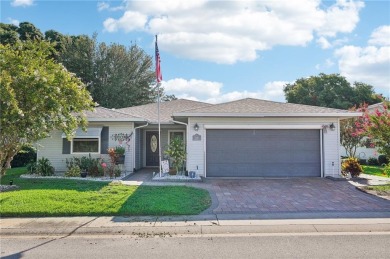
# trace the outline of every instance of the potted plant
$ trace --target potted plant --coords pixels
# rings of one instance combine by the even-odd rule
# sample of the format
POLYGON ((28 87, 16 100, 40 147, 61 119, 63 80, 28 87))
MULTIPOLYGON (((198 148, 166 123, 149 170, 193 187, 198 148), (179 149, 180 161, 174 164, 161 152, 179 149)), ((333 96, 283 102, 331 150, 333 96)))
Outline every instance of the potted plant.
MULTIPOLYGON (((182 139, 178 137, 174 138, 174 140, 173 138, 168 146, 167 150, 164 151, 164 154, 168 155, 170 157, 172 164, 175 169, 177 173, 180 172, 180 167, 181 169, 186 158, 186 152, 184 143, 182 139)), ((171 171, 170 169, 170 173, 171 175, 171 171)))
POLYGON ((125 148, 121 146, 116 146, 114 150, 115 150, 115 154, 117 155, 116 164, 124 164, 125 156, 125 148))

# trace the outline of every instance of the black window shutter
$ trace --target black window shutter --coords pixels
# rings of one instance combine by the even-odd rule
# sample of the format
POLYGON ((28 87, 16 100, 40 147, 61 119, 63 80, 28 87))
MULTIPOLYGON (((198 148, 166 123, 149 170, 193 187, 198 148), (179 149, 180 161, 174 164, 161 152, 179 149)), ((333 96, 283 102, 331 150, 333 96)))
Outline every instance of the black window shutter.
POLYGON ((71 142, 69 141, 65 138, 63 138, 62 153, 63 154, 70 154, 71 148, 71 142))
POLYGON ((103 127, 101 133, 101 154, 108 154, 107 148, 108 149, 109 147, 109 127, 103 127))

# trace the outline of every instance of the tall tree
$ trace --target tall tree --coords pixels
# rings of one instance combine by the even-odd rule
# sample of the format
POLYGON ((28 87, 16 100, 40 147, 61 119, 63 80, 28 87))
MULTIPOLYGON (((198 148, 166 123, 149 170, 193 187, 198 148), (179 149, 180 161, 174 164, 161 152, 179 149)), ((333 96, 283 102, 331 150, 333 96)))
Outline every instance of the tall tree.
POLYGON ((19 35, 19 39, 22 41, 31 40, 40 40, 44 39, 42 32, 31 23, 27 22, 23 22, 19 24, 19 29, 18 27, 17 31, 19 35))
POLYGON ((92 110, 94 104, 90 95, 82 82, 50 57, 52 53, 53 45, 45 41, 28 41, 17 43, 13 45, 6 45, 0 44, 0 71, 1 75, 0 82, 0 175, 4 175, 14 156, 25 144, 31 144, 48 136, 49 132, 55 129, 63 130, 69 137, 79 125, 85 127, 87 123, 82 111, 87 110, 92 110))
POLYGON ((359 82, 355 82, 353 88, 351 85, 346 79, 346 78, 338 74, 329 74, 329 75, 321 73, 317 76, 313 76, 306 78, 301 78, 297 80, 292 84, 287 84, 284 89, 284 91, 287 102, 334 108, 343 109, 348 109, 355 106, 358 106, 363 103, 372 104, 377 103, 381 101, 381 97, 376 94, 375 93, 372 86, 359 82))
POLYGON ((45 40, 46 40, 56 45, 54 47, 57 52, 55 56, 56 60, 60 59, 59 58, 59 54, 63 53, 65 49, 65 43, 68 37, 54 30, 49 30, 45 32, 45 40))
POLYGON ((95 59, 96 39, 97 35, 95 33, 92 38, 86 35, 72 36, 68 36, 62 37, 59 35, 55 35, 51 37, 58 36, 58 41, 56 40, 59 51, 58 58, 58 62, 62 63, 70 72, 74 73, 81 79, 83 83, 87 85, 87 89, 90 90, 93 80, 94 82, 95 74, 94 76, 95 69, 94 65, 95 59))
POLYGON ((101 42, 98 47, 96 55, 95 68, 95 79, 91 91, 95 101, 105 107, 112 108, 120 108, 150 103, 154 101, 156 93, 153 89, 152 84, 154 80, 154 71, 151 69, 152 65, 152 58, 136 45, 127 48, 122 45, 116 44, 107 45, 101 42))
MULTIPOLYGON (((0 35, 2 43, 9 42, 12 44, 18 41, 23 41, 32 39, 37 40, 45 40, 55 44, 51 57, 66 67, 68 71, 76 74, 87 87, 95 101, 108 108, 120 108, 150 103, 156 101, 157 92, 154 88, 154 76, 152 58, 148 55, 137 45, 133 45, 128 48, 122 45, 114 44, 97 43, 97 33, 90 37, 86 35, 68 36, 54 30, 47 30, 44 36, 33 24, 26 22, 22 22, 19 27, 12 25, 0 24, 0 35)), ((164 95, 163 87, 159 89, 163 100, 169 100, 177 98, 173 95, 167 96, 164 95)))
POLYGON ((19 35, 17 31, 18 27, 14 25, 10 24, 8 24, 0 23, 0 43, 5 45, 6 44, 15 44, 19 39, 19 35))

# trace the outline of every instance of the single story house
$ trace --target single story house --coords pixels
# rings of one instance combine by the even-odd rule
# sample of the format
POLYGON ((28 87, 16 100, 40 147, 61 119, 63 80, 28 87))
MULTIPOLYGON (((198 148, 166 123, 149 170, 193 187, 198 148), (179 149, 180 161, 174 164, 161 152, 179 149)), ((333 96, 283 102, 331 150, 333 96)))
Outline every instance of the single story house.
MULTIPOLYGON (((315 177, 338 176, 340 171, 339 126, 340 120, 361 115, 360 113, 336 109, 247 98, 241 100, 217 104, 211 104, 182 99, 160 103, 161 141, 162 155, 171 139, 178 136, 183 138, 186 145, 187 154, 186 169, 204 177, 315 177)), ((77 129, 73 140, 69 142, 61 131, 53 131, 50 137, 39 142, 38 158, 45 157, 51 161, 57 171, 66 171, 65 159, 71 157, 91 154, 91 156, 106 158, 107 148, 119 145, 126 147, 125 170, 131 172, 146 167, 158 167, 159 160, 158 145, 158 122, 157 103, 144 105, 114 110, 101 107, 97 107, 94 112, 87 112, 89 124, 87 133, 77 129), (124 141, 118 140, 118 136, 127 136, 124 141)))

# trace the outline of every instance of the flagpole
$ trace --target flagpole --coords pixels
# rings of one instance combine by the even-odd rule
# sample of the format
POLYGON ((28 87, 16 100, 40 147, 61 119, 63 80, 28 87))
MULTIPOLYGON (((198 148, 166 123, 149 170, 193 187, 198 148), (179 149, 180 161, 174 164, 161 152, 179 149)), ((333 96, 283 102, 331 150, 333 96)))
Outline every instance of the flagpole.
POLYGON ((156 68, 156 75, 157 83, 158 99, 157 106, 158 112, 157 110, 158 118, 158 141, 159 161, 159 175, 160 179, 162 177, 161 170, 161 132, 160 113, 160 87, 162 78, 161 74, 160 65, 160 57, 158 49, 157 40, 157 34, 156 37, 155 48, 156 68))
POLYGON ((159 174, 160 178, 162 177, 161 172, 161 132, 160 115, 160 88, 161 82, 157 83, 158 97, 158 130, 158 140, 159 158, 159 174))

